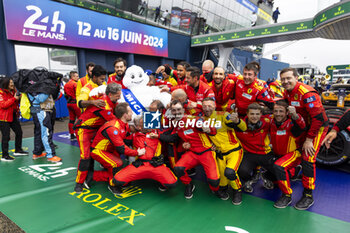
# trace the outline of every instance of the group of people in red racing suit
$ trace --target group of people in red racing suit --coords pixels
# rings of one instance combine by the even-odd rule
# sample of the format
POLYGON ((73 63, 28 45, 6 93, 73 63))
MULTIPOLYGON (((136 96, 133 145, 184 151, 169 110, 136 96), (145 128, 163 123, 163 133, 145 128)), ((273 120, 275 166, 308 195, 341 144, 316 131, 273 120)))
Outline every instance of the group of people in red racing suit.
POLYGON ((168 84, 160 87, 162 92, 168 92, 173 96, 169 106, 163 106, 160 101, 154 100, 148 109, 153 113, 161 114, 161 127, 156 129, 147 129, 143 116, 132 118, 132 111, 128 103, 117 103, 121 94, 121 82, 127 66, 125 60, 119 58, 114 63, 116 72, 109 77, 106 91, 94 97, 87 95, 93 88, 102 85, 107 70, 96 64, 89 75, 89 81, 82 87, 81 92, 70 104, 75 103, 82 113, 75 122, 74 128, 80 148, 81 154, 76 181, 75 192, 79 193, 91 186, 91 181, 106 181, 111 192, 116 195, 122 194, 124 187, 134 180, 151 179, 158 181, 160 190, 164 191, 176 185, 179 179, 185 186, 184 196, 188 199, 192 198, 195 188, 191 176, 195 167, 199 165, 203 167, 211 191, 220 198, 226 201, 229 197, 228 186, 233 188, 232 204, 239 205, 242 201, 242 192, 252 192, 256 174, 260 174, 265 188, 272 189, 276 183, 283 195, 273 204, 277 208, 284 208, 291 204, 292 194, 291 181, 301 176, 304 189, 303 196, 294 207, 300 210, 308 209, 314 204, 313 192, 315 188, 316 170, 315 165, 317 153, 328 131, 328 120, 319 95, 312 87, 298 81, 298 74, 294 68, 285 68, 280 73, 280 79, 284 95, 277 98, 265 82, 257 78, 260 68, 258 62, 251 62, 245 66, 242 75, 226 74, 222 67, 215 67, 209 59, 203 63, 203 75, 199 68, 190 66, 187 62, 178 63, 177 70, 166 64, 159 67, 156 73, 166 73, 167 77, 175 80, 178 85, 168 84), (94 161, 99 162, 106 170, 94 171, 94 161), (124 162, 128 156, 137 158, 131 163, 124 162))

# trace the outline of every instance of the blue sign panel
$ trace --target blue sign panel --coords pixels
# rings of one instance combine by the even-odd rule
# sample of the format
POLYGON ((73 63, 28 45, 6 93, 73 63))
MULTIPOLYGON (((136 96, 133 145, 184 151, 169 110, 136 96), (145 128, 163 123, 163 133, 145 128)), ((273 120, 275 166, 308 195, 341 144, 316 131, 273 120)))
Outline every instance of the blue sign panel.
POLYGON ((248 0, 235 0, 239 3, 247 8, 253 12, 257 13, 258 11, 258 7, 254 4, 248 0))
POLYGON ((52 1, 32 0, 3 0, 6 25, 7 39, 12 40, 67 46, 113 51, 132 53, 168 57, 168 34, 167 30, 131 21, 89 10, 52 1))

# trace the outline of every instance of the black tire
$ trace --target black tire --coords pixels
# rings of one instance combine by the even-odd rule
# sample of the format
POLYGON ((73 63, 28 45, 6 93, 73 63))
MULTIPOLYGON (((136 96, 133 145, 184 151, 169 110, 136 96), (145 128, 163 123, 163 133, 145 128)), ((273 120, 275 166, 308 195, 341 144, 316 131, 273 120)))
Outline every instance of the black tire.
POLYGON ((346 111, 345 109, 337 108, 328 108, 330 109, 326 109, 325 112, 330 122, 330 126, 333 127, 333 123, 334 125, 341 117, 345 112, 346 111))
POLYGON ((338 134, 337 138, 333 140, 331 144, 330 149, 327 150, 325 146, 323 145, 320 149, 316 159, 317 162, 324 165, 333 166, 338 165, 343 163, 349 158, 350 154, 350 133, 346 130, 344 130, 339 133, 338 134))

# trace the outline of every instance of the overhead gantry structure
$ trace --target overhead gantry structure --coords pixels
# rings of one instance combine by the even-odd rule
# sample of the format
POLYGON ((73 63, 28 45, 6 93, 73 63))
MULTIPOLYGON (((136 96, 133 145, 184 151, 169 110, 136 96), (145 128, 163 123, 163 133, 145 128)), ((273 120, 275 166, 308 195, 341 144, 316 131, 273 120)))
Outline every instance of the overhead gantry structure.
POLYGON ((233 47, 270 43, 304 39, 315 38, 320 38, 342 40, 350 40, 350 0, 342 1, 323 10, 316 14, 315 17, 307 19, 282 23, 273 24, 241 29, 201 35, 191 37, 191 47, 198 47, 216 45, 218 46, 220 55, 219 62, 219 66, 223 66, 226 64, 233 47))

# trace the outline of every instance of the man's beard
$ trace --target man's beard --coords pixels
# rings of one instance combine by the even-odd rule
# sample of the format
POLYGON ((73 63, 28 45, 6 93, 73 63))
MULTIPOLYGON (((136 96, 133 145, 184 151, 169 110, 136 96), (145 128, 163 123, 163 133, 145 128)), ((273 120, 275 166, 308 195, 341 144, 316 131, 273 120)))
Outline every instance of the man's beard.
POLYGON ((215 81, 215 78, 214 80, 215 84, 218 85, 222 84, 222 81, 220 79, 219 82, 215 81))

